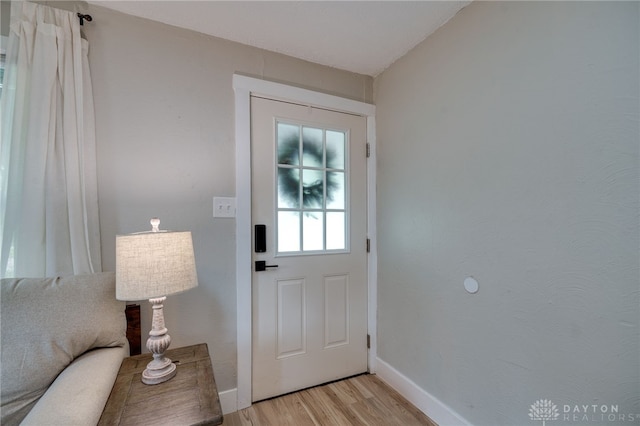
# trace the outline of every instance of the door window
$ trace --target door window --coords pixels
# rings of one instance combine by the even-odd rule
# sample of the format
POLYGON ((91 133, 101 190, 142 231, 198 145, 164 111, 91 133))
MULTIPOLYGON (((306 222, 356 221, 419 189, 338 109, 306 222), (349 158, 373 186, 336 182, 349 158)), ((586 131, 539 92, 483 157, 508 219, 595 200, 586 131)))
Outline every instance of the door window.
POLYGON ((276 121, 277 191, 277 217, 277 254, 307 254, 348 251, 347 225, 348 215, 348 171, 347 167, 348 133, 340 130, 315 127, 287 121, 276 121))

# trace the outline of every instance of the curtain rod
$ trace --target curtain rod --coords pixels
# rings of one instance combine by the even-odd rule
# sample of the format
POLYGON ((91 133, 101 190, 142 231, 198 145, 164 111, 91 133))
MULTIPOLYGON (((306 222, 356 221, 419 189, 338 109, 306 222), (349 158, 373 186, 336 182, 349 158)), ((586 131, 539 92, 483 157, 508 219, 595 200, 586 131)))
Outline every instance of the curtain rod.
POLYGON ((84 25, 84 20, 91 22, 93 19, 91 15, 87 14, 85 14, 77 13, 77 17, 78 17, 80 21, 80 25, 84 25))

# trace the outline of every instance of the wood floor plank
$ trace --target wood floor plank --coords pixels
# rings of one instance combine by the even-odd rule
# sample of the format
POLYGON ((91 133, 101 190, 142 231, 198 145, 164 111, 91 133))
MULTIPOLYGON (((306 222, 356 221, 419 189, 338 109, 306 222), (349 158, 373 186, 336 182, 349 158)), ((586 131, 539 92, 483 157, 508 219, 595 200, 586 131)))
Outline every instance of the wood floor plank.
POLYGON ((327 392, 328 387, 326 385, 310 389, 308 391, 312 399, 308 401, 308 404, 312 404, 317 405, 318 409, 328 414, 329 421, 336 425, 352 425, 350 418, 345 408, 340 402, 333 392, 327 392))
MULTIPOLYGON (((237 418, 239 422, 239 426, 259 426, 260 422, 255 411, 256 410, 248 409, 246 410, 242 410, 232 414, 238 414, 237 418)), ((224 415, 224 420, 223 424, 226 425, 226 420, 228 416, 225 416, 224 415)), ((229 417, 233 418, 230 415, 229 417)))
POLYGON ((361 393, 356 390, 358 389, 349 386, 349 380, 344 380, 335 382, 328 385, 329 388, 333 390, 341 401, 345 404, 352 404, 364 399, 361 393))
POLYGON ((281 423, 285 426, 289 421, 292 426, 305 425, 314 426, 316 424, 305 408, 304 404, 301 400, 299 394, 295 393, 277 398, 273 400, 277 413, 285 413, 286 422, 281 423))
POLYGON ((299 393, 300 398, 304 404, 306 409, 310 414, 313 419, 320 425, 325 425, 331 422, 333 417, 333 413, 329 410, 323 409, 322 405, 318 403, 317 399, 310 390, 306 390, 299 393))
POLYGON ((258 421, 257 426, 276 426, 282 423, 281 416, 275 408, 275 405, 272 400, 268 401, 263 401, 256 404, 251 407, 255 409, 256 417, 258 421))
POLYGON ((374 375, 362 375, 351 378, 349 381, 348 379, 350 385, 354 387, 361 393, 364 398, 371 398, 375 396, 367 386, 368 379, 374 375))
POLYGON ((385 383, 374 375, 365 374, 340 381, 312 388, 253 404, 251 407, 225 415, 223 426, 346 426, 409 426, 413 425, 438 426, 434 422, 385 383))
POLYGON ((361 420, 353 412, 350 407, 355 401, 351 402, 343 401, 337 393, 336 393, 334 384, 331 385, 319 387, 320 390, 331 400, 333 404, 344 416, 347 420, 347 425, 367 426, 361 420))
MULTIPOLYGON (((404 398, 397 392, 382 381, 376 375, 371 375, 366 382, 367 387, 376 395, 377 399, 399 418, 410 424, 417 424, 436 425, 428 417, 404 398)), ((358 382, 363 383, 362 375, 355 378, 358 382)))
POLYGON ((379 404, 375 404, 375 398, 363 399, 351 405, 351 409, 359 418, 364 424, 369 425, 381 424, 390 425, 394 424, 394 419, 392 415, 384 410, 379 408, 379 404))

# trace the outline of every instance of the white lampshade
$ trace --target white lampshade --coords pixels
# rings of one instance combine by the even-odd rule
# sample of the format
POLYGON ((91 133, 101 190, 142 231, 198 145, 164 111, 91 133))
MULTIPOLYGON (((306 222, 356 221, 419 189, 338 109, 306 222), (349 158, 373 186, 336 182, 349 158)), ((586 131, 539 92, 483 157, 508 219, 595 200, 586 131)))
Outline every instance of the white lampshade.
POLYGON ((132 301, 148 299, 171 295, 182 292, 198 286, 191 232, 183 232, 157 231, 116 236, 116 296, 118 300, 132 301))

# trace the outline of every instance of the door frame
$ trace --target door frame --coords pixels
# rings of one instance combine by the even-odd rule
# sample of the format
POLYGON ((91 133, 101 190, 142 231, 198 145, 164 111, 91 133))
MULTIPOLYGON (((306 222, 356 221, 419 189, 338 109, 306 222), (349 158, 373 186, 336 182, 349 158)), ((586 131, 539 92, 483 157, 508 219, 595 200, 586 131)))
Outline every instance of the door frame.
POLYGON ((236 192, 236 274, 237 296, 237 410, 252 406, 252 303, 251 202, 252 198, 251 177, 251 123, 250 98, 252 94, 274 99, 358 115, 366 117, 367 123, 366 132, 370 155, 367 164, 367 236, 371 241, 367 262, 368 292, 368 333, 370 337, 370 348, 368 354, 368 371, 374 374, 377 351, 377 324, 376 320, 377 308, 377 256, 376 233, 376 160, 375 105, 301 88, 242 75, 233 74, 233 87, 235 94, 236 192))

